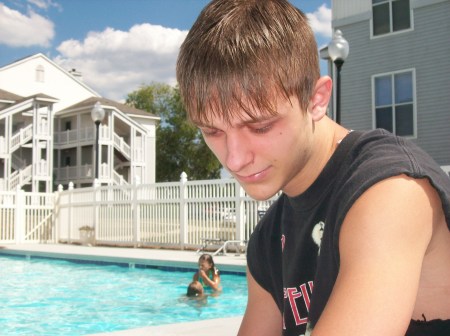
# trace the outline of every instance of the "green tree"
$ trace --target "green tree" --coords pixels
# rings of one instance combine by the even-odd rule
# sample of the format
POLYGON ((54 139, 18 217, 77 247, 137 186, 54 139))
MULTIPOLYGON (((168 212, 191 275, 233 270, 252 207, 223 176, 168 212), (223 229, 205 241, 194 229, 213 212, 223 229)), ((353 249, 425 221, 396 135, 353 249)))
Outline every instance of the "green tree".
POLYGON ((161 117, 161 121, 156 130, 156 182, 178 181, 182 172, 186 172, 190 180, 209 179, 219 178, 220 174, 221 166, 219 162, 209 149, 205 143, 198 128, 187 121, 186 112, 182 103, 178 87, 173 87, 166 84, 154 83, 144 86, 128 95, 126 103, 136 108, 147 111, 161 117))

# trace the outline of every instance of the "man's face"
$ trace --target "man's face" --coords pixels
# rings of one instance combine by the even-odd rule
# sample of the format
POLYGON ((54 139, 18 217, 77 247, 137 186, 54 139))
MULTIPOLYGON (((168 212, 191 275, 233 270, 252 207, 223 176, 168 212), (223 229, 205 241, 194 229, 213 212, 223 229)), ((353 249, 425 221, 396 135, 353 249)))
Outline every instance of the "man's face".
POLYGON ((242 186, 247 193, 256 200, 263 200, 269 198, 281 190, 292 196, 298 194, 299 187, 302 183, 302 173, 311 156, 312 144, 313 123, 309 113, 302 112, 297 97, 291 97, 290 101, 283 99, 277 103, 277 115, 273 116, 256 112, 257 120, 253 120, 243 113, 240 117, 233 117, 229 124, 217 116, 212 118, 210 123, 198 125, 208 146, 214 153, 221 163, 242 186))

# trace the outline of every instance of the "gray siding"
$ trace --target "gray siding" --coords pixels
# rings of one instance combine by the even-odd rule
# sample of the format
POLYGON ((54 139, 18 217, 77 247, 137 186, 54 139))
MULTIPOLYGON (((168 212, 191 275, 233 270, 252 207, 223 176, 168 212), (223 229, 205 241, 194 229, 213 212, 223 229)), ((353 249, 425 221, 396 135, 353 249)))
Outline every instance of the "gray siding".
POLYGON ((373 124, 371 76, 378 74, 415 68, 416 81, 417 138, 413 140, 426 151, 441 165, 450 165, 450 19, 450 0, 433 4, 413 9, 413 30, 371 39, 370 34, 371 21, 367 20, 334 27, 336 29, 341 29, 350 46, 350 54, 342 69, 341 76, 341 104, 342 124, 348 128, 357 129, 371 129, 373 124))

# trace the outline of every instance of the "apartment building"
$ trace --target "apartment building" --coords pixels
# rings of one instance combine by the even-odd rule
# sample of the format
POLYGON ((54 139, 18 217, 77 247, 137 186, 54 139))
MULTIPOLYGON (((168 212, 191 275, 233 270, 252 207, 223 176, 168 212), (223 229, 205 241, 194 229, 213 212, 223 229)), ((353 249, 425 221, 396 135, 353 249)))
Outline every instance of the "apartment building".
POLYGON ((106 98, 102 97, 83 82, 80 74, 74 69, 68 71, 62 68, 42 54, 37 54, 0 67, 0 190, 13 190, 19 188, 29 191, 51 192, 60 184, 66 187, 72 181, 76 187, 91 186, 94 182, 96 167, 98 171, 98 182, 103 185, 112 185, 132 183, 155 183, 155 132, 159 117, 106 98), (96 129, 91 113, 96 103, 105 112, 98 128, 98 156, 95 150, 97 146, 96 129))
MULTIPOLYGON (((341 123, 346 127, 352 129, 365 129, 384 128, 398 135, 410 138, 426 151, 442 166, 450 166, 450 82, 447 77, 450 72, 450 0, 332 0, 332 25, 334 30, 341 30, 350 47, 350 52, 341 69, 341 94, 340 105, 341 123)), ((327 58, 327 47, 320 51, 323 58, 327 58)))

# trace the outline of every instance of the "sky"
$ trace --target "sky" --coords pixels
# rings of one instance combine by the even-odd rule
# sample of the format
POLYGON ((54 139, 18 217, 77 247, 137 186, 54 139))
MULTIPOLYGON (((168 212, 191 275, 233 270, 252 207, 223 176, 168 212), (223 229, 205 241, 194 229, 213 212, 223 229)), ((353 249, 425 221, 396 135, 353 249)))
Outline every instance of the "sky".
MULTIPOLYGON (((0 68, 25 57, 38 53, 42 53, 66 70, 75 69, 81 73, 84 82, 103 97, 123 102, 127 95, 143 86, 156 82, 176 85, 175 67, 178 50, 188 31, 205 5, 210 0, 0 0, 0 68)), ((293 4, 307 14, 316 37, 319 48, 328 44, 331 39, 331 0, 290 0, 293 4)), ((322 73, 326 73, 326 63, 322 60, 321 65, 322 73)))

